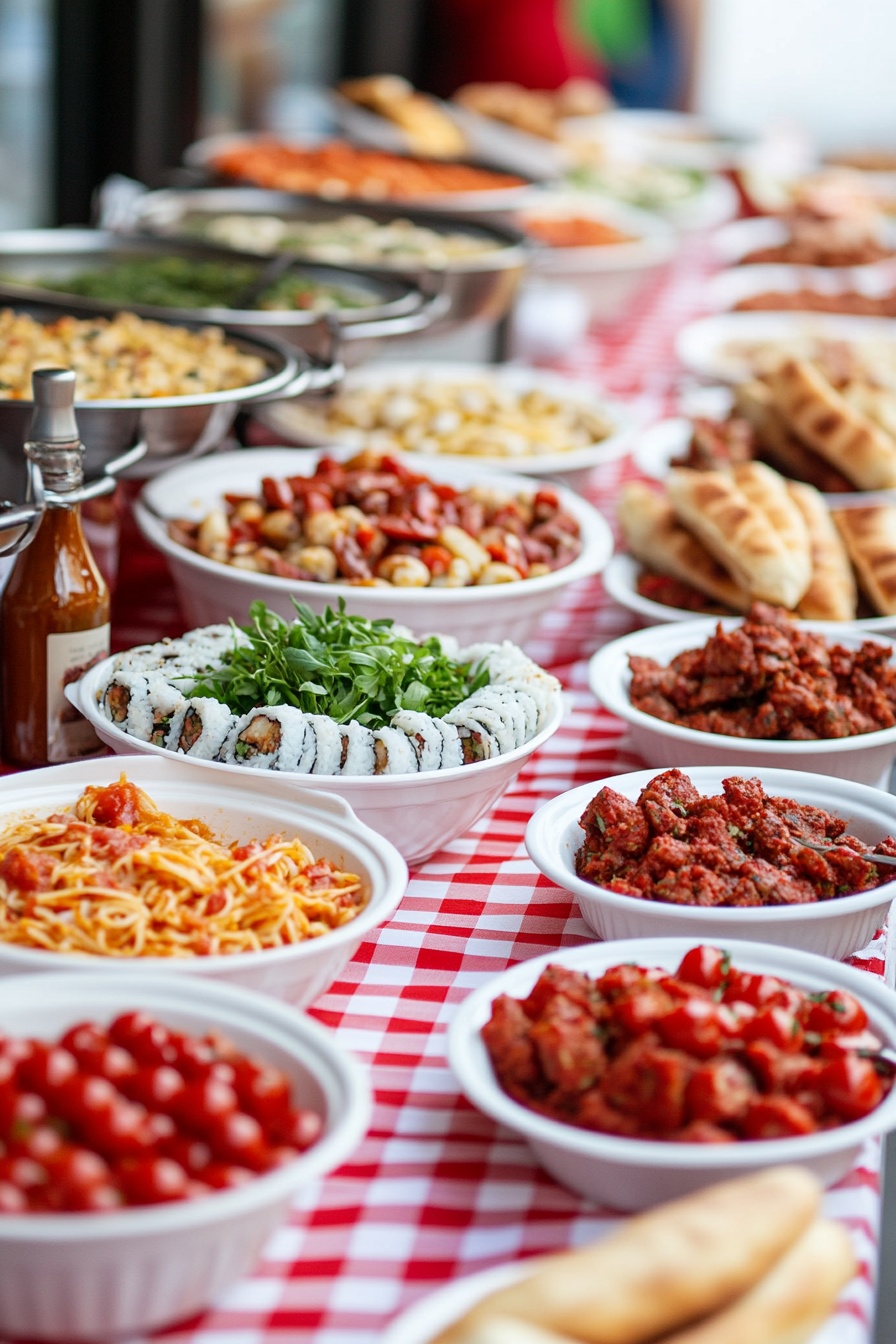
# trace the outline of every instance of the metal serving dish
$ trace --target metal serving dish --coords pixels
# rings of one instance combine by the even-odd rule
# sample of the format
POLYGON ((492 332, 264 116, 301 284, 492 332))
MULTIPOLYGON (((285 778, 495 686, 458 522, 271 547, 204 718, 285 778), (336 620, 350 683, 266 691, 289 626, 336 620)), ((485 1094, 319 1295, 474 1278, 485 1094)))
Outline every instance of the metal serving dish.
MULTIPOLYGON (((39 283, 45 278, 62 281, 78 273, 123 261, 174 256, 198 262, 243 263, 262 269, 267 259, 229 248, 150 235, 130 235, 86 229, 8 231, 0 234, 0 299, 63 303, 72 313, 113 314, 124 307, 140 316, 180 323, 212 323, 252 337, 279 340, 315 353, 318 348, 321 313, 310 310, 280 311, 219 306, 181 307, 107 301, 60 293, 39 283)), ((426 292, 409 277, 303 263, 297 259, 286 266, 307 279, 357 291, 371 302, 358 309, 335 309, 325 315, 337 324, 342 342, 352 347, 353 361, 365 356, 382 340, 424 332, 447 311, 449 302, 437 282, 426 292)))
MULTIPOLYGON (((332 354, 328 360, 317 359, 271 338, 255 337, 224 327, 225 337, 244 352, 262 358, 269 373, 258 382, 221 391, 144 398, 76 400, 75 407, 81 439, 85 448, 85 477, 101 476, 109 463, 137 444, 145 444, 145 452, 133 474, 148 477, 177 461, 207 453, 219 447, 238 412, 245 406, 292 397, 329 387, 343 375, 343 366, 332 354)), ((30 427, 33 408, 31 399, 0 399, 0 492, 7 498, 22 498, 25 486, 25 461, 22 448, 30 427)), ((29 302, 16 298, 3 305, 28 314, 47 324, 65 315, 83 316, 87 310, 60 297, 54 302, 29 302)), ((183 321, 176 325, 198 328, 208 324, 183 321)))
POLYGON ((318 198, 248 187, 150 191, 134 198, 127 227, 169 237, 194 237, 209 221, 226 215, 273 216, 290 222, 335 220, 347 215, 361 215, 382 224, 401 218, 440 234, 464 234, 499 245, 492 252, 455 259, 440 267, 403 260, 392 265, 362 262, 365 272, 391 278, 399 271, 424 288, 433 283, 433 273, 442 278, 442 290, 448 301, 448 311, 428 328, 426 335, 445 334, 473 322, 493 323, 501 319, 510 308, 531 256, 532 248, 522 231, 485 220, 456 218, 403 206, 399 201, 389 206, 345 201, 325 201, 318 198))

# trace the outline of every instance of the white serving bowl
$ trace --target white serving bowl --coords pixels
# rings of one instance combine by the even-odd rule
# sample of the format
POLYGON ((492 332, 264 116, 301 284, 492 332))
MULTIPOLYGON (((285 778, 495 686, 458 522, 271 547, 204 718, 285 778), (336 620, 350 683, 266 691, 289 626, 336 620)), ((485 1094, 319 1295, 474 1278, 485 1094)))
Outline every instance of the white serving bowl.
POLYGON ((546 190, 531 201, 516 222, 525 231, 528 221, 569 217, 585 217, 605 223, 629 235, 631 241, 579 247, 554 247, 542 244, 532 254, 530 269, 535 276, 564 283, 585 296, 593 321, 611 321, 623 315, 644 285, 672 260, 680 245, 680 238, 671 225, 654 214, 621 204, 599 195, 577 190, 555 191, 546 190))
POLYGON ((815 358, 824 342, 842 342, 853 348, 863 361, 877 367, 886 386, 893 382, 896 365, 896 319, 819 313, 734 311, 695 319, 680 329, 675 340, 676 356, 685 368, 699 377, 715 382, 740 383, 786 357, 815 358))
MULTIPOLYGON (((466 1097, 473 1105, 526 1139, 538 1161, 559 1181, 577 1194, 617 1209, 639 1210, 755 1170, 792 1163, 808 1167, 826 1187, 840 1179, 853 1165, 866 1139, 896 1127, 896 1090, 891 1091, 881 1105, 861 1120, 805 1136, 719 1144, 697 1144, 626 1138, 587 1130, 545 1117, 513 1100, 499 1085, 480 1032, 498 995, 526 998, 545 966, 552 964, 598 976, 611 966, 631 962, 674 970, 695 940, 691 938, 639 938, 567 948, 520 963, 475 990, 458 1007, 448 1032, 448 1060, 466 1097)), ((806 952, 750 942, 725 941, 735 968, 779 976, 810 992, 841 988, 860 999, 868 1014, 870 1026, 890 1051, 896 1046, 896 995, 868 973, 806 952)))
POLYGON ((99 738, 118 754, 148 754, 162 758, 173 773, 193 766, 211 779, 228 777, 226 787, 235 796, 250 793, 265 783, 289 806, 304 810, 305 800, 336 801, 333 794, 344 800, 362 826, 389 840, 410 866, 418 865, 470 828, 508 788, 532 754, 556 732, 562 719, 562 703, 549 723, 533 739, 513 751, 476 763, 443 770, 404 775, 358 776, 332 776, 260 771, 221 762, 194 760, 127 735, 98 712, 98 697, 110 674, 114 659, 108 659, 89 670, 81 680, 65 689, 69 699, 91 723, 99 738))
MULTIPOLYGON (((741 623, 741 618, 701 618, 642 629, 606 644, 589 660, 588 677, 591 690, 608 711, 629 722, 632 750, 643 757, 650 767, 679 767, 684 759, 696 766, 722 766, 730 772, 782 767, 819 774, 828 774, 867 785, 883 786, 896 754, 896 726, 850 737, 801 741, 753 739, 705 732, 664 721, 633 707, 629 698, 629 655, 651 657, 665 667, 678 653, 703 647, 719 623, 728 631, 741 623)), ((838 626, 832 623, 800 622, 800 627, 822 633, 828 641, 854 650, 871 636, 851 625, 838 626)), ((875 633, 873 641, 887 646, 896 656, 896 640, 875 633)))
POLYGON ((239 1048, 284 1070, 292 1081, 294 1101, 324 1115, 323 1138, 299 1158, 240 1187, 188 1201, 95 1214, 4 1214, 0 1221, 0 1333, 4 1337, 70 1342, 139 1335, 193 1316, 251 1268, 268 1237, 286 1215, 294 1194, 340 1165, 354 1151, 368 1129, 371 1107, 369 1087, 359 1067, 323 1027, 291 1008, 235 986, 159 973, 145 976, 86 978, 70 974, 27 977, 7 986, 0 1000, 0 1031, 52 1040, 76 1023, 90 1018, 107 1023, 124 1011, 144 1008, 169 1026, 203 1035, 211 1029, 222 1032, 239 1048))
MULTIPOLYGON (((693 610, 671 607, 642 595, 637 588, 638 577, 644 567, 633 556, 617 551, 601 574, 602 583, 607 594, 618 604, 642 618, 642 623, 652 625, 690 621, 696 617, 693 610)), ((892 635, 896 630, 896 616, 866 617, 842 624, 841 629, 858 629, 892 635)))
MULTIPOLYGON (((26 817, 43 817, 72 805, 86 786, 115 783, 121 774, 147 792, 160 809, 181 818, 199 817, 225 842, 267 838, 271 834, 298 835, 316 858, 324 858, 361 877, 369 897, 367 905, 347 924, 306 942, 254 952, 183 958, 118 958, 40 950, 0 942, 0 977, 65 970, 80 973, 86 986, 107 975, 126 976, 130 981, 163 971, 182 983, 219 980, 249 988, 304 1008, 333 983, 366 935, 394 913, 407 887, 407 866, 392 844, 362 823, 339 796, 289 789, 283 776, 250 771, 239 780, 229 773, 214 774, 185 759, 164 754, 161 759, 135 754, 59 765, 0 779, 0 828, 26 817)), ((128 738, 126 751, 142 745, 128 738)))
MULTIPOLYGON (((745 908, 710 908, 646 900, 616 892, 577 876, 574 858, 586 834, 578 821, 587 806, 603 787, 609 787, 633 802, 658 771, 648 770, 604 778, 567 791, 538 808, 527 825, 525 841, 530 858, 541 872, 575 897, 585 921, 600 939, 679 936, 727 944, 731 938, 787 946, 839 960, 865 947, 884 922, 896 891, 896 867, 892 880, 872 890, 809 904, 745 908)), ((756 769, 748 775, 759 779, 766 793, 822 809, 847 821, 849 832, 871 845, 896 832, 896 798, 886 792, 837 778, 784 769, 756 769)), ((747 772, 716 767, 680 767, 703 796, 721 795, 723 780, 747 772)))
MULTIPOLYGON (((726 266, 741 265, 771 265, 767 262, 747 263, 743 259, 754 251, 784 244, 792 237, 792 229, 786 220, 765 216, 733 221, 718 230, 712 240, 716 255, 726 266)), ((879 261, 863 263, 851 266, 824 266, 817 269, 846 278, 879 273, 893 275, 896 268, 896 258, 887 258, 879 261)), ((896 247, 896 223, 887 220, 881 228, 880 239, 888 247, 896 247)))
MULTIPOLYGON (((478 472, 520 472, 530 476, 546 476, 578 489, 588 480, 593 470, 625 455, 635 422, 630 408, 606 398, 592 383, 568 378, 544 369, 510 365, 493 365, 447 361, 399 361, 368 364, 350 371, 339 388, 348 392, 363 388, 395 387, 397 391, 420 383, 447 384, 484 380, 517 393, 539 390, 550 396, 582 404, 602 414, 613 427, 608 438, 575 449, 512 457, 458 456, 453 458, 478 472)), ((328 427, 320 411, 295 399, 273 402, 258 410, 258 418, 288 441, 315 446, 347 445, 357 449, 367 445, 365 432, 347 428, 335 435, 328 427)), ((447 454, 410 455, 413 461, 421 461, 420 471, 428 472, 453 459, 447 454)))
MULTIPOLYGON (((186 464, 153 480, 135 505, 135 517, 144 536, 166 557, 188 627, 228 621, 246 622, 252 600, 262 600, 287 620, 295 617, 294 597, 319 614, 343 597, 348 611, 371 619, 392 618, 421 635, 432 630, 455 636, 465 644, 481 640, 522 644, 532 635, 541 617, 556 603, 559 592, 577 580, 600 572, 613 552, 612 532, 599 512, 571 490, 558 487, 563 509, 578 520, 583 548, 572 563, 547 575, 508 584, 447 588, 364 587, 343 582, 320 583, 251 572, 207 558, 170 539, 164 518, 202 519, 212 508, 221 508, 224 493, 259 494, 262 477, 311 476, 322 453, 298 449, 274 448, 230 453, 186 464)), ((435 460, 424 468, 419 457, 405 460, 434 480, 462 488, 481 485, 534 495, 540 487, 539 481, 478 470, 475 464, 435 460)))

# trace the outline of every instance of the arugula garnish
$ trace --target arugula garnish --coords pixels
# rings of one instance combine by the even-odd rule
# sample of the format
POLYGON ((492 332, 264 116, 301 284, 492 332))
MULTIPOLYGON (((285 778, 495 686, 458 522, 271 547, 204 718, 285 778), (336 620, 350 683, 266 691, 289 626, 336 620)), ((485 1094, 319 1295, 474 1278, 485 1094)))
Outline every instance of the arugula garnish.
POLYGON ((250 642, 228 651, 219 667, 204 674, 192 694, 216 697, 239 715, 261 706, 292 705, 307 713, 326 714, 342 724, 353 719, 370 728, 382 727, 401 709, 422 711, 439 718, 491 680, 485 667, 472 676, 470 664, 457 663, 445 654, 435 636, 419 642, 395 632, 392 619, 371 620, 347 614, 341 598, 336 612, 329 607, 319 616, 293 598, 297 618, 289 623, 258 600, 250 606, 251 624, 243 628, 250 642))

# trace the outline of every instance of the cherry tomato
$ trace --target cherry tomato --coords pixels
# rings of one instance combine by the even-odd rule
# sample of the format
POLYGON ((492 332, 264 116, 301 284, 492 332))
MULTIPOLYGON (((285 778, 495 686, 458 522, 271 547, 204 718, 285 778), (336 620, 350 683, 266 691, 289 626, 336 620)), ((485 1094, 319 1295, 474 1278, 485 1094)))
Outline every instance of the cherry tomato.
POLYGON ((37 1126, 43 1123, 47 1116, 47 1107, 45 1101, 39 1095, 30 1092, 0 1091, 0 1138, 6 1142, 23 1138, 37 1126))
POLYGON ((665 1044, 684 1051, 688 1054, 700 1059, 708 1059, 720 1052, 723 1035, 717 1005, 702 999, 692 999, 681 1003, 656 1024, 656 1029, 665 1044))
POLYGON ((873 1032, 866 1030, 853 1034, 829 1036, 822 1037, 817 1046, 818 1054, 823 1057, 827 1057, 854 1052, 875 1055, 883 1049, 883 1043, 873 1032))
POLYGON ((719 1003, 718 1008, 718 1016, 724 1039, 726 1043, 743 1040, 747 1024, 757 1015, 757 1009, 744 1001, 737 1001, 733 1003, 719 1003))
POLYGON ((638 1036, 653 1028, 659 1019, 668 1015, 674 1005, 669 995, 655 986, 650 985, 634 991, 627 996, 620 998, 614 1006, 613 1013, 614 1019, 631 1035, 638 1036))
POLYGON ((805 1029, 824 1035, 832 1034, 841 1035, 862 1032, 868 1025, 867 1013, 857 999, 844 991, 836 990, 823 994, 808 995, 800 1014, 805 1029))
POLYGON ((92 1117, 104 1114, 115 1105, 119 1095, 112 1083, 103 1077, 92 1075, 76 1074, 58 1089, 54 1102, 55 1107, 64 1119, 79 1125, 85 1125, 92 1117))
POLYGON ((202 1180, 210 1187, 214 1189, 221 1189, 236 1188, 255 1178, 255 1171, 243 1166, 221 1162, 213 1162, 204 1168, 202 1172, 202 1180))
POLYGON ((176 1062, 177 1052, 168 1029, 144 1012, 132 1012, 120 1016, 109 1026, 109 1035, 112 1041, 127 1050, 139 1063, 155 1065, 176 1062))
POLYGON ((231 1111, 217 1117, 206 1133, 215 1158, 225 1163, 248 1167, 253 1170, 264 1170, 268 1164, 269 1147, 260 1124, 252 1116, 240 1111, 231 1111))
POLYGON ((676 973, 677 978, 705 988, 715 989, 722 985, 726 978, 730 969, 730 956, 720 948, 702 945, 690 949, 684 956, 676 973))
POLYGON ((744 1026, 743 1033, 745 1041, 767 1040, 784 1052, 799 1052, 802 1048, 804 1040, 804 1032, 797 1017, 786 1008, 775 1004, 761 1008, 744 1026))
POLYGON ((67 1050, 61 1047, 53 1046, 41 1041, 35 1042, 31 1055, 20 1062, 17 1072, 18 1081, 23 1090, 30 1090, 47 1099, 51 1099, 61 1087, 78 1072, 78 1064, 74 1056, 67 1050))
POLYGON ((750 1102, 742 1124, 744 1136, 749 1139, 770 1139, 800 1136, 814 1132, 818 1127, 810 1110, 795 1099, 784 1095, 773 1095, 766 1097, 757 1097, 750 1102))
POLYGON ((119 1088, 127 1097, 142 1104, 151 1110, 173 1111, 186 1086, 182 1075, 174 1068, 169 1065, 150 1066, 146 1065, 137 1068, 130 1076, 120 1081, 119 1088))
POLYGON ((67 1030, 60 1040, 60 1044, 74 1055, 80 1062, 83 1056, 93 1059, 110 1044, 107 1032, 97 1024, 93 1022, 84 1022, 76 1024, 67 1030))
POLYGON ((251 1114, 265 1127, 277 1126, 289 1117, 291 1093, 289 1079, 280 1070, 245 1059, 233 1065, 234 1084, 241 1108, 251 1114))
POLYGON ((843 1055, 826 1061, 819 1080, 819 1090, 828 1107, 845 1120, 856 1120, 867 1114, 878 1106, 883 1098, 884 1090, 882 1082, 871 1060, 849 1055, 843 1055))
POLYGON ((46 1185, 48 1180, 48 1173, 44 1166, 32 1158, 23 1156, 7 1156, 0 1159, 0 1182, 12 1185, 27 1194, 33 1190, 46 1185))
POLYGON ((204 1141, 179 1133, 175 1133, 158 1144, 160 1154, 171 1158, 192 1174, 204 1173, 204 1169, 208 1166, 212 1159, 211 1149, 204 1141))
POLYGON ((123 1162, 118 1168, 118 1175, 123 1191, 130 1202, 141 1204, 154 1204, 179 1200, 186 1197, 189 1180, 187 1173, 177 1162, 168 1157, 151 1155, 123 1162))
POLYGON ((29 1206, 27 1197, 21 1190, 7 1181, 0 1179, 0 1214, 14 1214, 27 1212, 29 1206))
POLYGON ((31 1158, 42 1164, 57 1154, 63 1146, 64 1140, 58 1128, 49 1124, 39 1124, 33 1127, 29 1127, 27 1132, 20 1137, 11 1139, 10 1150, 16 1154, 31 1158))
POLYGON ((722 1058, 709 1061, 694 1071, 687 1085, 686 1096, 687 1113, 691 1119, 719 1123, 739 1120, 745 1115, 750 1101, 756 1094, 756 1088, 750 1073, 734 1058, 722 1058))
POLYGON ((94 1185, 73 1188, 68 1194, 64 1207, 66 1212, 107 1212, 120 1208, 124 1203, 122 1192, 112 1182, 100 1182, 94 1185))
POLYGON ((142 1155, 152 1147, 153 1138, 146 1125, 147 1114, 144 1108, 117 1096, 112 1106, 87 1118, 81 1126, 85 1140, 100 1153, 111 1158, 142 1155))
POLYGON ((221 1118, 239 1110, 239 1099, 234 1088, 212 1077, 201 1080, 197 1080, 186 1084, 176 1100, 176 1113, 180 1122, 194 1132, 204 1135, 212 1129, 221 1118))
POLYGON ((319 1113, 306 1109, 299 1109, 292 1113, 288 1121, 277 1128, 277 1136, 282 1144, 303 1151, 313 1145, 320 1137, 323 1131, 323 1121, 319 1113))
POLYGON ((216 1061, 215 1051, 207 1042, 173 1032, 169 1040, 173 1050, 173 1057, 169 1062, 182 1073, 187 1080, 203 1076, 216 1061))

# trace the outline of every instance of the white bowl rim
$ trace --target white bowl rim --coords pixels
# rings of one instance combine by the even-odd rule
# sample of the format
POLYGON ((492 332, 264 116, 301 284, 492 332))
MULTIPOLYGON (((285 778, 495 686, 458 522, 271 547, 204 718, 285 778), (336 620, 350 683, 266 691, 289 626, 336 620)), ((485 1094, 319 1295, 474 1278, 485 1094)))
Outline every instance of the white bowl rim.
POLYGON ((858 343, 864 341, 896 341, 896 318, 812 312, 729 311, 695 318, 680 328, 675 337, 675 351, 679 362, 692 373, 715 382, 738 383, 750 375, 743 372, 745 357, 739 354, 728 356, 726 346, 733 342, 772 342, 803 337, 858 343))
MULTIPOLYGON (((333 455, 326 449, 277 447, 217 454, 172 468, 152 478, 134 503, 134 513, 143 536, 169 558, 208 574, 231 579, 239 586, 257 588, 260 584, 274 592, 306 595, 328 593, 363 603, 365 593, 382 600, 385 593, 396 606, 396 612, 425 605, 460 605, 471 601, 479 605, 498 596, 505 602, 525 593, 545 593, 601 571, 613 553, 613 536, 609 525, 599 510, 566 486, 554 484, 563 508, 571 512, 580 525, 582 550, 570 563, 543 576, 522 579, 518 584, 470 585, 463 588, 371 588, 338 581, 324 583, 291 579, 246 570, 205 557, 170 539, 160 516, 162 511, 155 499, 169 491, 176 493, 184 478, 221 482, 218 498, 226 492, 228 468, 256 465, 259 484, 262 476, 276 473, 309 476, 322 457, 333 455)), ((536 480, 508 473, 477 473, 472 462, 467 472, 461 471, 458 458, 445 458, 448 485, 458 483, 449 479, 453 472, 470 475, 469 485, 482 484, 533 495, 544 486, 536 480)), ((421 471, 422 455, 395 454, 414 470, 421 471)), ((436 456, 434 470, 425 472, 438 482, 440 459, 436 456)), ((165 514, 166 519, 175 518, 177 514, 165 514)))
MULTIPOLYGON (((319 1058, 325 1058, 347 1096, 348 1104, 335 1120, 334 1131, 283 1167, 256 1176, 243 1186, 166 1204, 127 1207, 93 1215, 77 1213, 4 1214, 0 1221, 0 1244, 72 1241, 94 1243, 134 1236, 159 1236, 200 1226, 218 1214, 222 1220, 248 1213, 293 1189, 296 1165, 301 1162, 309 1183, 346 1159, 365 1135, 373 1111, 370 1087, 363 1069, 326 1028, 292 1006, 240 986, 218 981, 175 981, 161 973, 142 977, 133 990, 136 999, 159 990, 176 991, 186 1009, 214 1008, 215 1004, 245 1007, 249 1029, 264 1037, 256 1019, 262 1016, 268 1025, 299 1038, 319 1058)), ((70 984, 84 992, 83 976, 64 970, 57 973, 16 977, 9 987, 11 994, 19 987, 49 997, 57 987, 70 984)), ((118 987, 119 982, 105 977, 86 994, 85 1016, 90 1013, 91 994, 118 987)))
MULTIPOLYGON (((690 610, 670 607, 653 599, 644 596, 636 590, 637 573, 643 566, 635 557, 625 551, 616 551, 601 572, 601 581, 609 596, 617 603, 632 612, 650 619, 659 624, 680 623, 694 619, 695 613, 690 610)), ((873 633, 896 634, 896 615, 890 616, 866 617, 840 623, 843 629, 859 629, 873 633)))
POLYGON ((539 189, 539 195, 518 212, 518 225, 525 231, 527 219, 548 219, 568 215, 581 215, 627 229, 635 236, 619 242, 571 247, 555 247, 532 239, 535 248, 531 261, 534 270, 566 271, 581 265, 596 272, 649 268, 668 260, 681 246, 680 234, 673 225, 659 214, 595 193, 573 189, 539 189))
POLYGON ((524 760, 547 741, 559 728, 564 712, 563 695, 558 693, 555 710, 550 719, 534 737, 511 751, 475 763, 444 769, 404 774, 370 776, 360 775, 321 775, 259 770, 218 761, 202 760, 172 752, 148 742, 140 742, 101 716, 96 706, 95 692, 101 684, 101 678, 111 673, 117 654, 93 666, 80 680, 66 687, 67 698, 95 726, 99 726, 119 741, 130 744, 132 751, 120 755, 155 755, 168 760, 240 773, 238 777, 268 778, 277 783, 303 786, 337 783, 339 793, 345 792, 350 803, 353 785, 356 792, 361 784, 382 789, 397 789, 413 780, 418 786, 429 787, 423 781, 433 782, 477 778, 506 764, 524 760))
MULTIPOLYGON (((742 623, 743 617, 711 617, 665 624, 635 631, 607 643, 592 656, 588 664, 588 684, 593 694, 608 711, 638 727, 694 744, 713 744, 742 754, 791 752, 806 755, 818 755, 828 752, 841 753, 887 745, 896 741, 896 726, 846 737, 805 740, 746 738, 707 732, 664 721, 632 706, 627 691, 627 671, 622 661, 629 652, 639 653, 637 646, 640 641, 656 637, 660 631, 673 637, 676 645, 669 659, 691 648, 702 646, 720 623, 726 631, 742 623), (598 690, 599 679, 608 670, 615 675, 598 690)), ((859 645, 866 640, 889 646, 892 658, 896 656, 896 639, 875 632, 873 636, 851 623, 838 624, 798 620, 799 628, 818 632, 846 645, 859 645)))
MULTIPOLYGON (((557 842, 565 829, 603 787, 610 787, 633 799, 653 779, 671 767, 656 767, 602 778, 561 793, 538 807, 526 825, 525 846, 537 869, 566 890, 583 899, 629 912, 642 911, 681 920, 684 927, 690 922, 718 921, 718 935, 723 936, 726 925, 744 921, 776 925, 833 920, 881 905, 888 905, 896 896, 896 868, 891 880, 868 890, 808 904, 749 907, 705 907, 644 900, 582 879, 566 861, 557 842)), ((783 769, 759 767, 752 773, 759 778, 765 791, 789 798, 793 793, 812 794, 819 784, 886 811, 887 798, 896 834, 896 798, 879 789, 830 776, 783 769)), ((721 777, 743 777, 743 768, 715 766, 678 766, 704 796, 721 795, 721 777)))
MULTIPOLYGON (((287 795, 277 790, 273 772, 264 771, 251 793, 262 811, 267 800, 296 810, 295 829, 320 821, 333 829, 349 848, 354 846, 362 859, 374 857, 384 872, 384 891, 378 899, 372 892, 366 904, 352 920, 313 939, 257 951, 214 954, 193 958, 140 957, 139 974, 169 974, 183 980, 212 979, 228 968, 242 971, 287 962, 297 965, 314 960, 319 952, 357 941, 386 921, 397 908, 407 889, 408 865, 389 840, 360 820, 345 800, 340 799, 345 810, 331 807, 332 794, 313 795, 307 791, 287 795)), ((100 957, 95 954, 53 951, 0 942, 0 970, 18 965, 36 972, 45 966, 52 971, 67 969, 80 973, 122 974, 135 969, 131 958, 100 957)), ((150 791, 166 783, 161 771, 165 763, 183 779, 183 768, 204 764, 164 752, 160 765, 147 768, 148 761, 160 761, 159 756, 138 752, 106 757, 102 763, 115 773, 125 772, 133 782, 150 791)), ((87 762, 74 762, 29 773, 26 782, 40 788, 41 778, 61 780, 61 771, 69 772, 80 788, 87 762)), ((6 813, 31 812, 31 807, 18 805, 13 790, 21 785, 16 775, 0 776, 0 824, 6 813), (9 808, 4 806, 6 795, 11 795, 9 808)), ((225 776, 202 775, 202 785, 228 795, 237 782, 227 785, 225 776)), ((91 776, 99 762, 91 761, 91 776)))
MULTIPOLYGON (((853 1146, 896 1125, 896 1087, 865 1117, 838 1127, 802 1136, 714 1145, 629 1138, 587 1130, 545 1117, 514 1101, 498 1084, 491 1067, 483 1077, 468 1049, 468 1042, 481 1033, 477 1021, 500 993, 525 993, 549 963, 594 973, 615 964, 628 962, 677 964, 685 952, 696 945, 694 937, 654 937, 590 943, 561 949, 517 964, 472 991, 459 1006, 449 1026, 447 1049, 449 1063, 465 1095, 483 1112, 536 1144, 541 1143, 608 1164, 684 1170, 698 1166, 705 1171, 806 1162, 853 1146)), ((889 1026, 889 1045, 896 1044, 896 1000, 892 991, 868 973, 818 955, 776 945, 729 938, 725 946, 737 968, 774 974, 797 985, 821 980, 827 987, 847 989, 889 1026)))

